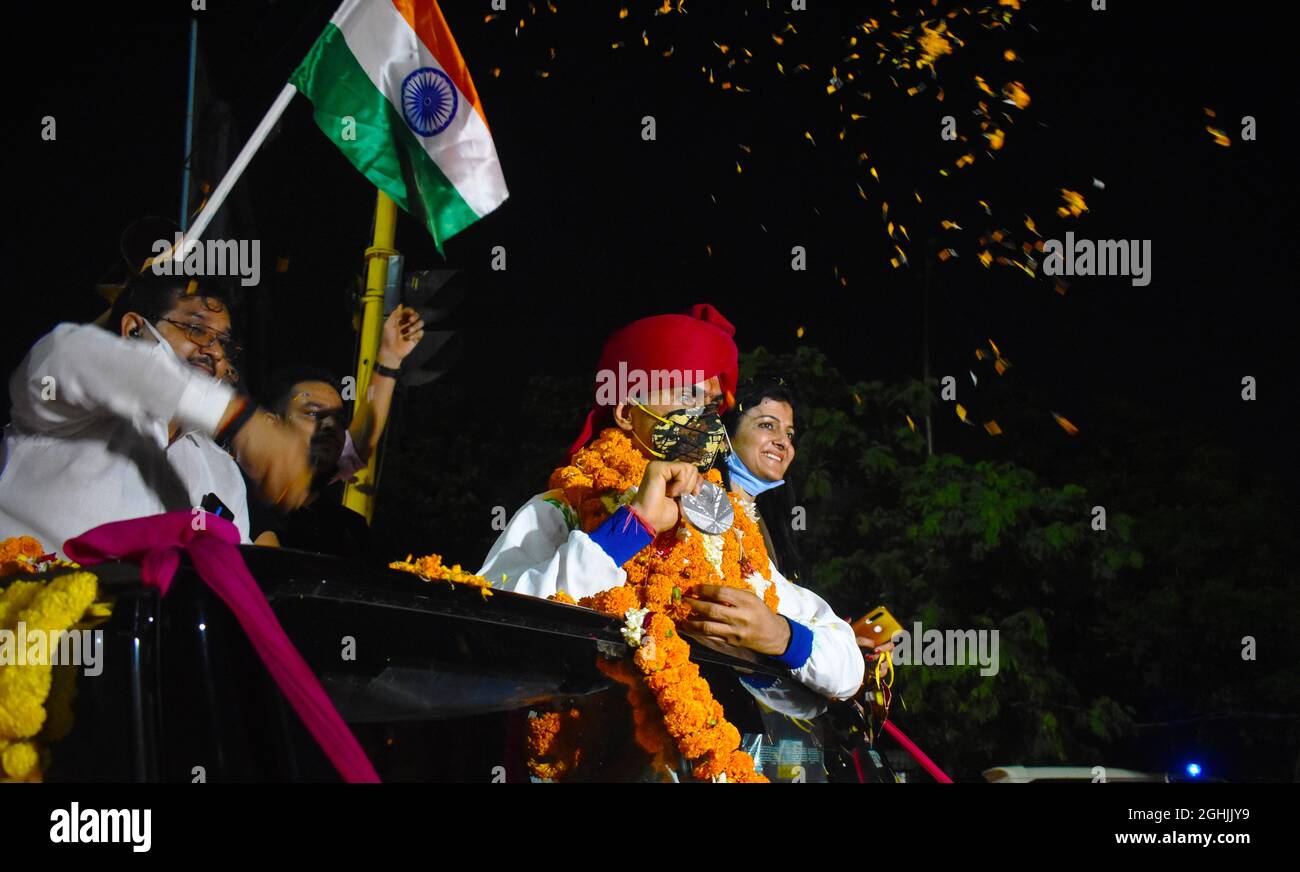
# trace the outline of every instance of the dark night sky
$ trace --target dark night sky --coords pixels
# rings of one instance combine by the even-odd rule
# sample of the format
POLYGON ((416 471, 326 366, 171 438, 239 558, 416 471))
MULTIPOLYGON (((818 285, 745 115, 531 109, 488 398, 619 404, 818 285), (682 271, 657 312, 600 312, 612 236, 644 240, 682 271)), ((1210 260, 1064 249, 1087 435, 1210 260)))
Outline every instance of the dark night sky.
MULTIPOLYGON (((1010 129, 1007 148, 943 185, 935 170, 962 152, 934 136, 940 111, 933 99, 905 98, 868 62, 854 86, 875 93, 872 103, 826 96, 825 83, 854 24, 889 4, 852 4, 853 12, 816 0, 788 19, 799 29, 779 50, 770 39, 785 19, 755 3, 688 3, 689 16, 651 17, 652 3, 632 4, 633 19, 618 23, 615 4, 559 3, 561 14, 528 16, 526 3, 510 0, 509 20, 483 24, 487 1, 443 4, 483 99, 512 196, 503 208, 448 243, 447 264, 470 271, 474 292, 453 318, 470 349, 452 375, 500 397, 522 389, 531 373, 573 374, 591 366, 602 337, 624 320, 711 300, 736 323, 740 346, 791 350, 798 326, 847 373, 872 379, 919 375, 924 240, 948 217, 968 230, 944 239, 963 255, 933 273, 932 370, 961 376, 962 399, 977 410, 981 399, 965 376, 975 347, 991 336, 1012 362, 1016 398, 1042 410, 1041 439, 1063 440, 1046 411, 1061 411, 1089 433, 1106 398, 1124 398, 1184 427, 1188 441, 1223 440, 1258 458, 1290 457, 1290 433, 1282 426, 1295 331, 1290 316, 1296 275, 1293 71, 1270 45, 1269 21, 1244 5, 1210 16, 1176 3, 1116 2, 1096 13, 1086 3, 1031 1, 1011 34, 962 31, 972 45, 938 67, 961 130, 973 133, 971 73, 1023 81, 1035 101, 1010 129), (999 226, 1020 232, 1025 211, 1053 230, 1061 186, 1083 191, 1093 211, 1074 229, 1092 238, 1151 238, 1154 283, 1141 289, 1121 279, 1080 279, 1065 297, 1009 268, 982 269, 974 260, 974 235, 999 226), (701 63, 727 77, 714 40, 755 50, 753 69, 732 77, 754 90, 743 95, 706 86, 701 63), (878 208, 884 198, 912 231, 911 270, 892 270, 878 208), (1219 149, 1204 130, 1203 105, 1218 109, 1218 125, 1234 135, 1244 113, 1258 118, 1260 140, 1219 149), (841 103, 868 116, 836 143, 841 103), (486 267, 493 245, 507 247, 509 269, 495 274, 486 267), (1241 376, 1260 378, 1260 402, 1239 400, 1241 376), (790 247, 808 247, 809 271, 790 271, 790 247), (774 61, 811 64, 809 74, 778 76, 774 61), (659 141, 640 140, 643 115, 657 117, 659 141), (877 185, 855 161, 864 149, 882 174, 877 185), (994 59, 1008 46, 1026 59, 1013 67, 994 59), (981 197, 994 205, 994 220, 974 206, 981 197), (516 38, 512 22, 522 14, 529 23, 516 38)), ((20 109, 9 114, 6 258, 18 271, 4 369, 57 320, 97 315, 89 287, 114 262, 117 234, 130 220, 152 213, 175 217, 179 198, 188 8, 187 2, 28 9, 21 41, 53 49, 6 60, 20 109), (39 118, 57 117, 58 141, 39 141, 39 118)), ((319 133, 299 98, 242 183, 263 247, 262 325, 272 338, 252 370, 302 358, 346 371, 353 344, 345 292, 366 245, 374 190, 319 133), (292 259, 287 275, 269 276, 279 255, 292 259)), ((244 132, 249 132, 333 10, 334 3, 249 1, 197 12, 214 92, 232 102, 244 132)), ((443 265, 426 234, 403 216, 397 244, 416 268, 443 265)), ((941 448, 996 453, 985 433, 944 419, 936 431, 941 448)))

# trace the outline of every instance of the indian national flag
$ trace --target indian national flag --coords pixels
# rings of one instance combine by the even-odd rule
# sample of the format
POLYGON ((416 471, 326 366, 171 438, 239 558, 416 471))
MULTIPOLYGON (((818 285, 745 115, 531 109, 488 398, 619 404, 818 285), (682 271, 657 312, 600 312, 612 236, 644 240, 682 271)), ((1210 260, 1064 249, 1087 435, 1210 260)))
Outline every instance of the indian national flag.
POLYGON ((362 173, 406 211, 426 225, 441 253, 444 241, 502 204, 508 193, 481 102, 456 44, 435 0, 345 0, 290 80, 313 104, 316 123, 362 173))

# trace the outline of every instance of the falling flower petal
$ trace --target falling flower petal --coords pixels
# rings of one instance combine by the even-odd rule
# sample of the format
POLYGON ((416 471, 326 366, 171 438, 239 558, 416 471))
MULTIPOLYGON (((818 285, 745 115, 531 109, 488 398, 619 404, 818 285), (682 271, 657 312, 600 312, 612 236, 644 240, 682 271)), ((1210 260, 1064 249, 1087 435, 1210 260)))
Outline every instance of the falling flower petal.
POLYGON ((1070 421, 1055 412, 1051 412, 1052 416, 1061 427, 1070 435, 1075 435, 1080 431, 1070 421))
POLYGON ((1028 94, 1020 83, 1012 81, 1003 86, 1003 94, 1007 97, 1006 101, 1020 109, 1024 109, 1030 104, 1031 100, 1028 94))
MULTIPOLYGON (((1067 214, 1076 217, 1089 210, 1082 195, 1077 192, 1066 189, 1061 189, 1061 193, 1066 203, 1066 207, 1058 208, 1058 214, 1061 214, 1061 209, 1063 208, 1067 214)), ((1067 217, 1063 213, 1060 217, 1067 217)))

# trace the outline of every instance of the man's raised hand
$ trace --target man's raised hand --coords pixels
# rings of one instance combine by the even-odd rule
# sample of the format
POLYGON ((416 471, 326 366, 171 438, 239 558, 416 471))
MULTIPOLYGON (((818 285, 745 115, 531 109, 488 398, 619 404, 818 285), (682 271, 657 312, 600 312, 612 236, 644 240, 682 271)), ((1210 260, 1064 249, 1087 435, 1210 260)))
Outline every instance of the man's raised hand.
POLYGON ((415 309, 404 305, 398 305, 387 317, 383 326, 381 344, 377 358, 380 364, 394 369, 399 368, 402 360, 410 354, 424 336, 424 323, 415 309))

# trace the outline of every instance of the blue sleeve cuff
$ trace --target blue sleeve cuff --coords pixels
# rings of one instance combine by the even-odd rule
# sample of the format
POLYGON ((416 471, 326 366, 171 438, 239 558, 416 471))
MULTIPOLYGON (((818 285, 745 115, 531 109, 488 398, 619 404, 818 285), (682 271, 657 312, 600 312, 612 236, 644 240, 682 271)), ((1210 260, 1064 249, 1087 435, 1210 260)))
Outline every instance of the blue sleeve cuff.
POLYGON ((813 633, 811 629, 786 617, 791 633, 787 649, 782 655, 776 656, 775 660, 791 670, 796 670, 804 666, 811 654, 813 646, 813 633))
POLYGON ((621 506, 615 513, 588 535, 599 546, 609 555, 616 565, 621 566, 653 541, 653 537, 632 513, 627 506, 621 506))

